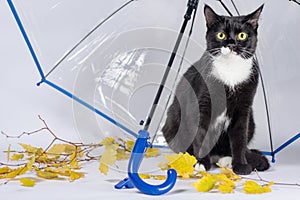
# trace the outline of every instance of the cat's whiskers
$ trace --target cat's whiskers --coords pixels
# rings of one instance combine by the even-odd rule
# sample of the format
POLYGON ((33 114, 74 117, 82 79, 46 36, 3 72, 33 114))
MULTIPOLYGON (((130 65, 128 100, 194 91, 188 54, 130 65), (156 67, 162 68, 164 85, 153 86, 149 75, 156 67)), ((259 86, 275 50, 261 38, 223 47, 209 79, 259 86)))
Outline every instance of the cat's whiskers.
POLYGON ((215 56, 221 52, 221 48, 214 48, 209 50, 208 51, 209 55, 211 56, 215 56))
POLYGON ((245 59, 249 59, 249 58, 253 57, 253 52, 251 52, 247 50, 244 48, 242 48, 241 51, 240 56, 245 59))

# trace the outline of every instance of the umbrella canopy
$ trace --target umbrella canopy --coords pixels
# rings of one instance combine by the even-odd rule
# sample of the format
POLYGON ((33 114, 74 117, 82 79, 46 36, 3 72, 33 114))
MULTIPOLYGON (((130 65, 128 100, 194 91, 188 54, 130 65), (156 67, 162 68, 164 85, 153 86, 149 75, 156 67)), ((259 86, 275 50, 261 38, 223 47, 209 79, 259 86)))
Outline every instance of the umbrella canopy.
MULTIPOLYGON (((146 118, 161 80, 180 28, 186 7, 186 1, 158 0, 120 0, 114 1, 96 0, 85 2, 78 0, 53 0, 49 1, 29 0, 25 2, 20 0, 13 0, 15 16, 20 17, 19 25, 24 28, 23 34, 31 51, 42 78, 41 82, 56 89, 74 99, 74 116, 79 134, 84 142, 90 143, 97 142, 108 136, 133 138, 141 128, 140 122, 146 118)), ((257 56, 264 82, 261 82, 255 99, 254 111, 255 119, 257 125, 256 134, 252 146, 270 152, 270 137, 268 133, 272 132, 275 147, 280 146, 283 142, 299 132, 297 116, 300 110, 297 100, 300 81, 299 77, 300 52, 296 49, 300 45, 299 34, 300 7, 295 3, 286 0, 274 1, 210 1, 199 1, 198 11, 193 29, 192 37, 188 40, 188 34, 184 35, 183 42, 179 49, 169 77, 167 81, 149 130, 154 144, 164 144, 160 131, 170 95, 176 82, 189 66, 200 58, 205 49, 205 21, 202 11, 205 3, 210 5, 218 14, 229 15, 228 11, 234 15, 251 13, 264 2, 265 6, 259 24, 259 38, 257 56), (187 40, 189 45, 185 50, 187 40), (180 68, 179 76, 176 74, 180 68)))

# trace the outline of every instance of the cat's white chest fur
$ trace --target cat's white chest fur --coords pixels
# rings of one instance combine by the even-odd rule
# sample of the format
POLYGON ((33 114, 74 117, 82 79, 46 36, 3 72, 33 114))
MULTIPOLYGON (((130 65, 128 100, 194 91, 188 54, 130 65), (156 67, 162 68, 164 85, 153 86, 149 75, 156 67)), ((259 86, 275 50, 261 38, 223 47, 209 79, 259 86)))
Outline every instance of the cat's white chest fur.
POLYGON ((251 75, 252 72, 253 58, 244 59, 235 53, 230 51, 229 48, 222 47, 221 50, 221 54, 218 56, 213 57, 213 65, 212 72, 211 72, 214 77, 221 81, 232 89, 234 89, 236 85, 237 85, 249 79, 251 75))

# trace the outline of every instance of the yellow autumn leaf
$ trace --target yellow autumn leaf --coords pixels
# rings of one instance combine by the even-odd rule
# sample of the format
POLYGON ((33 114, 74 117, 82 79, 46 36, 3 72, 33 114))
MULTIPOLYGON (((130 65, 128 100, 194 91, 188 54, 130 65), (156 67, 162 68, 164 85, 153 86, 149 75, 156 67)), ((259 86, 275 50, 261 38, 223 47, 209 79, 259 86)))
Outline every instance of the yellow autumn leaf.
POLYGON ((233 172, 233 170, 229 168, 223 167, 219 164, 217 162, 217 167, 218 165, 221 169, 221 174, 227 175, 225 176, 230 179, 238 182, 241 181, 241 177, 237 175, 237 174, 233 172))
POLYGON ((37 176, 41 178, 48 179, 53 179, 58 177, 59 176, 55 173, 46 171, 37 171, 37 176))
POLYGON ((76 146, 69 144, 63 144, 65 148, 64 151, 66 154, 71 154, 75 152, 76 150, 76 146))
POLYGON ((114 144, 115 142, 114 138, 110 137, 108 137, 106 138, 100 142, 100 145, 106 146, 114 144))
POLYGON ((57 158, 51 157, 53 158, 47 157, 49 156, 45 153, 41 153, 43 154, 35 154, 36 156, 35 162, 45 164, 53 162, 57 160, 57 158))
POLYGON ((63 163, 51 163, 46 165, 48 166, 46 167, 53 167, 58 168, 63 166, 63 163))
POLYGON ((100 159, 101 163, 105 163, 107 165, 113 165, 115 162, 117 157, 116 154, 117 156, 117 151, 113 149, 108 149, 104 152, 106 153, 103 153, 100 159))
POLYGON ((28 168, 25 166, 26 167, 21 167, 14 169, 10 172, 3 177, 5 178, 15 178, 16 176, 25 174, 27 172, 28 168))
POLYGON ((166 155, 165 157, 168 161, 169 164, 171 168, 175 169, 177 171, 178 175, 184 178, 188 178, 192 175, 193 175, 194 170, 194 166, 197 161, 195 157, 190 155, 189 153, 181 153, 177 154, 171 155, 166 155))
MULTIPOLYGON (((125 150, 121 149, 119 149, 119 144, 114 141, 116 140, 112 137, 107 137, 100 142, 100 145, 103 145, 105 148, 105 150, 103 154, 101 155, 99 168, 100 172, 106 175, 108 175, 107 174, 109 170, 109 166, 113 165, 116 161, 117 160, 122 160, 130 158, 130 154, 128 154, 125 150)), ((118 139, 122 142, 126 142, 124 140, 120 139, 118 139)))
POLYGON ((59 156, 64 152, 65 152, 66 146, 66 144, 54 144, 47 152, 48 155, 52 155, 59 156))
POLYGON ((34 154, 38 154, 38 155, 43 153, 45 151, 41 148, 37 148, 30 145, 25 144, 21 143, 18 144, 23 147, 23 148, 26 152, 28 155, 34 154))
POLYGON ((235 184, 233 180, 229 179, 225 174, 212 174, 213 177, 216 182, 216 186, 218 190, 222 193, 233 193, 235 188, 235 184))
POLYGON ((71 171, 70 176, 70 180, 73 181, 77 179, 85 177, 84 176, 84 174, 77 172, 71 171))
POLYGON ((9 143, 6 155, 7 156, 7 160, 8 162, 10 158, 11 146, 9 143))
POLYGON ((132 140, 128 140, 125 145, 126 149, 131 152, 134 146, 135 142, 132 140))
POLYGON ((139 177, 142 179, 150 179, 152 177, 148 174, 139 174, 139 177))
POLYGON ((223 184, 230 186, 231 187, 235 187, 235 185, 234 181, 230 179, 224 174, 212 174, 212 175, 216 182, 220 182, 218 183, 223 184))
POLYGON ((81 148, 82 147, 77 147, 76 153, 77 151, 77 156, 81 158, 85 155, 84 154, 81 148))
POLYGON ((12 171, 12 169, 11 169, 7 166, 0 168, 0 174, 4 174, 8 173, 12 171))
POLYGON ((167 160, 169 165, 172 163, 176 161, 181 157, 182 157, 183 153, 181 153, 177 154, 165 155, 165 157, 167 160))
POLYGON ((29 187, 33 187, 35 185, 35 181, 33 179, 25 178, 21 178, 20 181, 22 184, 22 186, 29 187))
POLYGON ((100 164, 99 169, 103 174, 107 175, 108 169, 109 171, 108 165, 113 165, 117 159, 117 151, 115 147, 114 149, 114 145, 109 145, 106 149, 104 153, 102 155, 100 159, 100 164))
POLYGON ((117 149, 117 153, 116 158, 118 160, 125 160, 130 158, 130 154, 128 153, 123 149, 117 149))
POLYGON ((233 193, 234 192, 234 188, 229 185, 225 184, 220 184, 218 187, 218 189, 220 192, 225 194, 226 193, 233 193))
POLYGON ((63 176, 70 176, 71 173, 70 172, 71 170, 70 169, 65 167, 63 168, 55 168, 47 167, 43 170, 46 172, 48 172, 56 174, 63 176))
POLYGON ((75 169, 80 169, 77 158, 77 152, 74 151, 71 156, 70 159, 70 168, 75 169))
POLYGON ((20 154, 14 153, 11 157, 10 159, 13 161, 15 161, 20 160, 24 158, 24 154, 20 154))
POLYGON ((105 138, 100 144, 104 145, 105 146, 105 150, 103 154, 101 155, 100 162, 99 171, 106 175, 107 175, 109 169, 108 167, 109 165, 113 165, 116 162, 117 158, 117 151, 119 147, 119 144, 114 143, 114 138, 105 138))
POLYGON ((202 178, 197 180, 196 182, 192 184, 196 189, 199 192, 207 192, 214 188, 215 184, 216 184, 216 180, 214 179, 212 175, 207 175, 202 178))
POLYGON ((247 180, 244 184, 244 192, 247 194, 259 194, 271 192, 271 190, 270 186, 274 184, 275 183, 271 182, 267 185, 264 186, 260 185, 256 182, 252 180, 247 180))
POLYGON ((99 167, 100 172, 104 174, 104 175, 108 175, 107 174, 109 170, 108 166, 106 164, 102 163, 101 163, 99 167))
POLYGON ((33 155, 33 156, 29 158, 29 161, 26 165, 28 169, 28 170, 32 170, 33 165, 35 162, 35 155, 33 155))
POLYGON ((152 178, 155 180, 166 180, 166 176, 162 175, 152 175, 152 178))
POLYGON ((66 172, 70 173, 71 172, 71 168, 68 166, 66 162, 63 162, 62 165, 62 170, 63 168, 66 172))
POLYGON ((157 157, 159 154, 159 149, 157 148, 148 148, 145 153, 145 156, 146 158, 151 157, 157 157))
POLYGON ((171 169, 170 168, 170 167, 168 163, 166 162, 160 162, 158 165, 159 168, 164 171, 165 170, 171 169))

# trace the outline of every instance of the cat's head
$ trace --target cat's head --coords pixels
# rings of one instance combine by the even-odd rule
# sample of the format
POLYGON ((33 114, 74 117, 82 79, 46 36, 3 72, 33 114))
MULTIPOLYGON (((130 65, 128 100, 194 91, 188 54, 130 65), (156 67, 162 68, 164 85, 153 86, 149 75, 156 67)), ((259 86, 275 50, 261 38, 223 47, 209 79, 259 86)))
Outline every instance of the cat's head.
POLYGON ((210 54, 214 56, 232 54, 241 56, 243 58, 248 58, 252 57, 256 49, 257 41, 257 35, 258 23, 259 17, 263 8, 263 5, 249 15, 241 16, 227 17, 229 16, 221 16, 217 14, 207 5, 205 5, 204 10, 206 21, 207 31, 206 35, 207 45, 207 50, 210 54))

